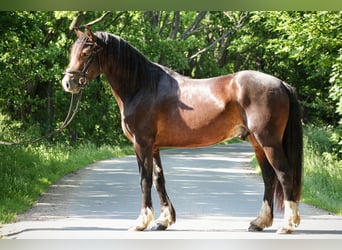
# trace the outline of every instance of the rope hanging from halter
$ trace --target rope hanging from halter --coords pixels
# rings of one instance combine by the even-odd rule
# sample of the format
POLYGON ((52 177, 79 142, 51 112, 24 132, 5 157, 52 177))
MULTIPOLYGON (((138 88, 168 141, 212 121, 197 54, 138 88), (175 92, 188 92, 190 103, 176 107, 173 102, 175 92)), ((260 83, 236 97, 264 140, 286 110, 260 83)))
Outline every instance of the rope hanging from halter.
POLYGON ((73 109, 75 98, 75 94, 72 94, 69 107, 68 113, 62 125, 53 131, 41 137, 34 139, 26 141, 18 142, 14 142, 0 141, 0 145, 17 146, 30 144, 35 143, 44 139, 46 139, 58 133, 68 126, 74 118, 79 109, 82 95, 82 88, 78 95, 78 99, 74 109, 73 109))
POLYGON ((72 112, 73 104, 75 99, 75 95, 73 94, 72 94, 68 113, 63 123, 60 127, 49 133, 44 136, 31 140, 19 142, 14 142, 0 141, 0 145, 26 145, 34 143, 50 137, 59 132, 68 126, 71 122, 75 116, 78 111, 80 105, 80 101, 82 96, 82 90, 84 86, 86 86, 89 81, 87 74, 88 74, 88 70, 95 57, 97 57, 99 66, 101 72, 101 66, 100 59, 97 53, 103 49, 95 42, 93 44, 93 49, 91 54, 87 61, 84 65, 82 70, 78 70, 68 69, 62 74, 76 74, 80 76, 81 76, 79 80, 79 85, 81 86, 77 103, 74 110, 72 112))

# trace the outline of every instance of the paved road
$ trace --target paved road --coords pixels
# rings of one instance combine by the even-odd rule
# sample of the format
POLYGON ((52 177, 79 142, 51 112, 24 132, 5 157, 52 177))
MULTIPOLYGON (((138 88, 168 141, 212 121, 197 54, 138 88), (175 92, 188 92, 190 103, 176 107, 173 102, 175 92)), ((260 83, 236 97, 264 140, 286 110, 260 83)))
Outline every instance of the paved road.
MULTIPOLYGON (((140 209, 140 190, 138 178, 138 169, 134 156, 100 161, 64 178, 43 195, 38 203, 26 213, 20 216, 17 223, 4 225, 0 230, 0 236, 7 238, 33 239, 84 238, 129 239, 133 238, 156 239, 164 238, 169 239, 177 238, 188 239, 235 239, 256 238, 266 239, 271 238, 342 239, 342 217, 332 215, 325 211, 319 210, 305 204, 300 204, 302 222, 297 231, 291 235, 276 235, 276 230, 281 224, 282 214, 276 214, 273 226, 260 233, 254 233, 246 232, 250 221, 256 217, 260 209, 263 190, 263 184, 261 179, 250 166, 252 150, 248 142, 228 145, 218 145, 206 148, 192 149, 172 149, 162 151, 162 160, 167 183, 167 190, 177 212, 177 222, 164 232, 128 232, 127 230, 136 218, 140 209)), ((156 217, 159 216, 159 202, 154 191, 153 196, 156 217)))

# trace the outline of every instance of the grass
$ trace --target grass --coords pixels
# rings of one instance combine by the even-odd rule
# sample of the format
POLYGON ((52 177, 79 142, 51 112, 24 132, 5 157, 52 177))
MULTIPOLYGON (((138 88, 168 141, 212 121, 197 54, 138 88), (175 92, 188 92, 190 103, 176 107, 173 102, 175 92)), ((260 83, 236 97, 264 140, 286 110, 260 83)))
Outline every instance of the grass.
MULTIPOLYGON (((305 127, 304 132, 304 147, 303 184, 301 201, 329 211, 342 216, 342 171, 341 148, 341 137, 339 132, 330 128, 305 127)), ((257 169, 260 174, 261 172, 255 157, 253 156, 252 163, 257 169)))
POLYGON ((308 127, 305 129, 304 144, 304 176, 302 197, 302 201, 337 214, 342 216, 342 172, 341 145, 340 143, 341 137, 339 132, 330 128, 318 128, 308 127))
POLYGON ((342 161, 338 162, 337 160, 330 159, 324 155, 317 155, 317 153, 311 150, 306 150, 305 153, 306 155, 304 161, 304 176, 302 196, 302 201, 306 203, 311 204, 315 206, 332 212, 337 214, 342 215, 342 168, 341 170, 342 161))
POLYGON ((65 175, 96 161, 113 157, 118 157, 133 153, 132 146, 113 147, 105 146, 97 147, 92 144, 85 144, 76 148, 60 145, 41 145, 37 147, 32 146, 22 147, 16 147, 0 146, 0 191, 0 224, 11 222, 16 218, 17 214, 22 212, 35 203, 41 194, 49 188, 49 186, 57 181, 65 175))

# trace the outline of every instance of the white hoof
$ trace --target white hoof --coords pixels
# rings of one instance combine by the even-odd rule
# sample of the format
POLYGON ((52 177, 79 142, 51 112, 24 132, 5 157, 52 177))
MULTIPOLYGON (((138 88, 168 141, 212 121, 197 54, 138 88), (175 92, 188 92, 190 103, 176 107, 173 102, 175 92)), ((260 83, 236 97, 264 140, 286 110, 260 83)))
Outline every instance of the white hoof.
POLYGON ((154 221, 154 225, 151 228, 151 230, 158 231, 162 230, 166 230, 167 228, 173 224, 172 216, 170 211, 168 207, 164 207, 161 214, 158 219, 154 221))
POLYGON ((285 201, 284 204, 285 209, 284 214, 284 221, 285 225, 282 227, 278 229, 277 233, 280 234, 289 234, 291 233, 299 226, 300 222, 300 216, 298 208, 297 203, 292 201, 285 201))
POLYGON ((263 203, 258 217, 250 223, 250 226, 248 230, 252 232, 261 231, 265 228, 268 227, 272 226, 273 222, 272 210, 267 201, 264 201, 263 203))
POLYGON ((141 231, 145 230, 154 219, 154 213, 152 209, 148 208, 144 209, 143 209, 140 214, 136 221, 135 225, 131 226, 129 229, 129 231, 141 231))

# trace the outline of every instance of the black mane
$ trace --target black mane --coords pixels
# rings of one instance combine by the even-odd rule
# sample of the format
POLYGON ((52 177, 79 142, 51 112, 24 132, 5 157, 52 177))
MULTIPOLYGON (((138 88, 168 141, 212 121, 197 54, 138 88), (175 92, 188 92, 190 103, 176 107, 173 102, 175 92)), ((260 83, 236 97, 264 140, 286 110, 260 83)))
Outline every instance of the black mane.
POLYGON ((104 32, 96 32, 95 34, 98 38, 97 44, 103 48, 106 62, 109 66, 109 73, 114 75, 120 86, 121 90, 128 94, 134 94, 139 89, 144 88, 148 88, 152 91, 156 91, 161 74, 166 72, 158 65, 150 61, 140 52, 126 41, 120 37, 115 35, 104 32))

